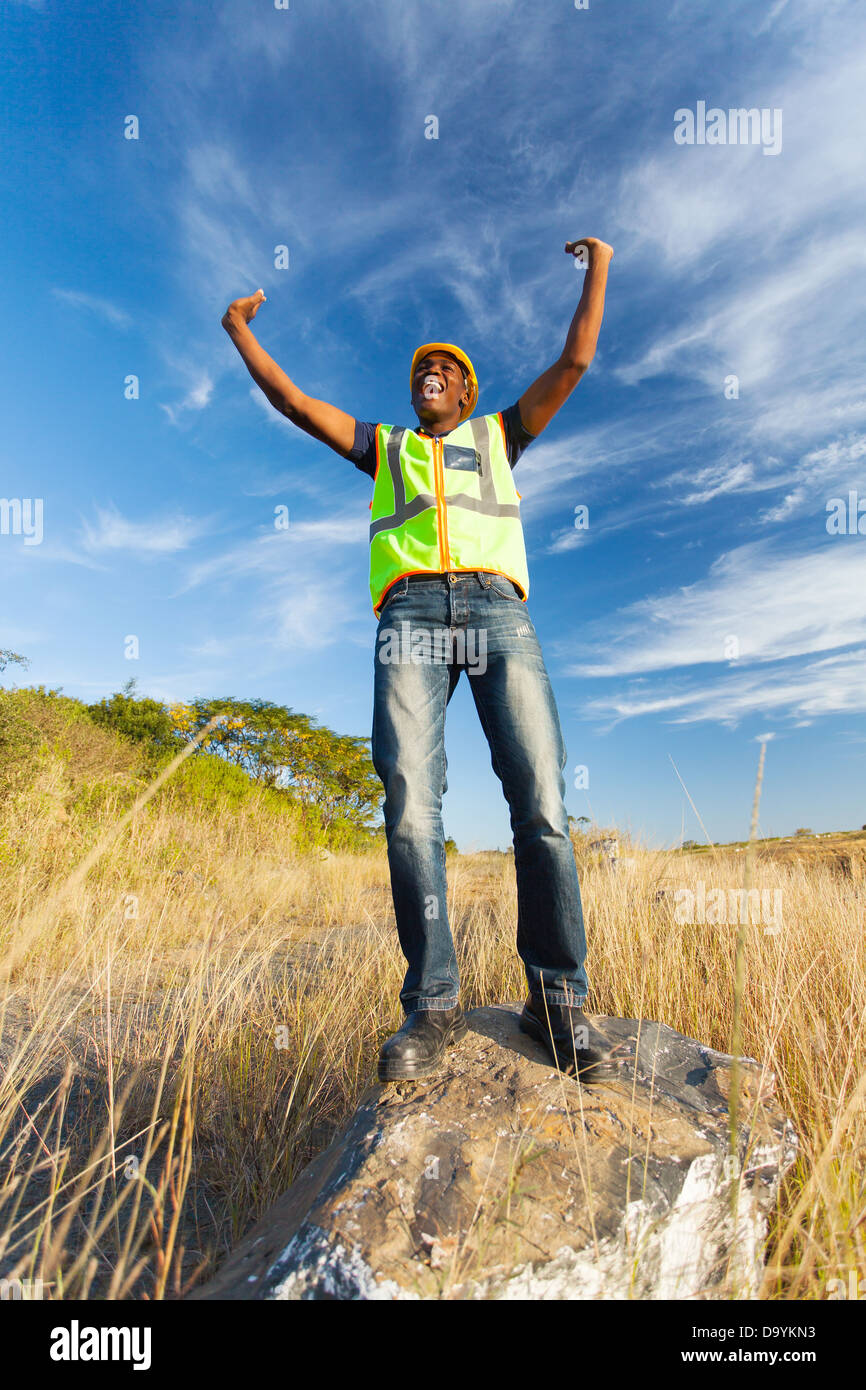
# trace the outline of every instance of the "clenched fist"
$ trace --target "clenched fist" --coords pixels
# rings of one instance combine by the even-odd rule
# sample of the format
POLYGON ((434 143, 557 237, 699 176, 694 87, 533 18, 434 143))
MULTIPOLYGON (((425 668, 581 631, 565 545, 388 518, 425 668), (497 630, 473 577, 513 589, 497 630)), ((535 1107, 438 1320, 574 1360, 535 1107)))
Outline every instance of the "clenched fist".
POLYGON ((229 329, 233 323, 240 321, 248 324, 255 316, 260 306, 267 299, 260 287, 253 295, 240 298, 232 302, 227 309, 221 321, 224 328, 229 329))
POLYGON ((611 246, 597 238, 591 237, 585 237, 565 244, 565 251, 572 254, 579 263, 586 265, 589 261, 596 262, 603 259, 609 261, 613 256, 614 252, 611 246), (588 254, 584 255, 580 249, 586 247, 588 254))

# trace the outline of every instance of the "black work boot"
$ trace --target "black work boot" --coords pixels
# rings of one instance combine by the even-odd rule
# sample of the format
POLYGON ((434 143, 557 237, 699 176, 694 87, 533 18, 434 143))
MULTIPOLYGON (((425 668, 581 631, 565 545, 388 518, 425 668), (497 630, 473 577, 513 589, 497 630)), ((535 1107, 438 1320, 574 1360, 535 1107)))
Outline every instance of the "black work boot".
POLYGON ((401 1028, 385 1042, 381 1049, 378 1064, 378 1080, 385 1082, 427 1077, 437 1070, 446 1049, 466 1034, 467 1026, 462 1008, 459 1003, 451 1009, 417 1011, 410 1013, 401 1028))
POLYGON ((590 1022, 580 1007, 558 1005, 530 993, 519 1020, 519 1026, 522 1031, 543 1044, 559 1070, 568 1075, 577 1077, 584 1084, 618 1079, 622 1074, 622 1063, 625 1059, 626 1051, 622 1044, 612 1045, 590 1022))

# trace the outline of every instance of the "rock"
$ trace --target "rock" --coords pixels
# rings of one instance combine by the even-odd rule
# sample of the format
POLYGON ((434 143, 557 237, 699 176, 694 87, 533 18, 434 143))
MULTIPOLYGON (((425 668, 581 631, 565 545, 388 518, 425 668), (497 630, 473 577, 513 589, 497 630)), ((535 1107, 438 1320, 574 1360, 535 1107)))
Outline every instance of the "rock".
POLYGON ((854 853, 844 853, 834 856, 830 861, 837 873, 856 882, 860 881, 864 876, 864 858, 854 853))
POLYGON ((607 836, 589 843, 589 852, 597 852, 600 856, 600 862, 605 863, 611 868, 615 868, 619 857, 619 845, 617 836, 607 836))
POLYGON ((190 1296, 205 1299, 301 1300, 686 1298, 754 1295, 761 1272, 762 1245, 780 1177, 795 1159, 797 1137, 773 1098, 774 1078, 751 1059, 742 1060, 739 1119, 741 1181, 726 1151, 731 1059, 658 1023, 599 1016, 593 1020, 609 1037, 626 1043, 630 1061, 617 1082, 587 1087, 555 1071, 542 1048, 518 1030, 519 1004, 475 1009, 467 1015, 471 1032, 449 1053, 441 1074, 428 1080, 370 1087, 349 1123, 248 1234, 211 1281, 190 1296))

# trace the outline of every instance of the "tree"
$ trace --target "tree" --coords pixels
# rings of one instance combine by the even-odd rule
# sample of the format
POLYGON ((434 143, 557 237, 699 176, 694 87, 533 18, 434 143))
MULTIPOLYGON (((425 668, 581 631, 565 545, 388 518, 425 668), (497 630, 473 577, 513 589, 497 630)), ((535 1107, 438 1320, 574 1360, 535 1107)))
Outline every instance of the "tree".
POLYGON ((135 698, 136 682, 134 678, 125 684, 123 690, 88 707, 88 712, 95 723, 111 728, 134 742, 146 744, 151 753, 158 756, 172 750, 178 742, 173 721, 166 707, 151 698, 135 698))
POLYGON ((796 837, 803 837, 812 836, 814 832, 809 828, 799 828, 794 832, 796 837))
POLYGON ((315 806, 323 830, 340 820, 368 830, 367 821, 379 807, 384 793, 367 751, 368 739, 339 735, 308 716, 261 699, 245 701, 224 697, 212 699, 198 698, 187 705, 172 706, 170 712, 176 732, 189 742, 215 715, 224 715, 223 722, 208 735, 199 748, 217 753, 244 769, 251 778, 266 786, 287 791, 301 806, 302 818, 308 807, 315 806))
POLYGON ((21 655, 15 653, 9 649, 0 649, 0 672, 4 671, 8 664, 15 663, 20 665, 25 668, 29 665, 29 660, 21 655))

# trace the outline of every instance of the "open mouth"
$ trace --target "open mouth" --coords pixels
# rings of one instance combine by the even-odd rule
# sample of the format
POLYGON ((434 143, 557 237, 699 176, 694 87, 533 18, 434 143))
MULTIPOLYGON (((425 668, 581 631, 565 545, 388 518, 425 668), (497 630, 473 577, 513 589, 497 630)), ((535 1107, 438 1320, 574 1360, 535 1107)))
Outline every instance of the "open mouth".
POLYGON ((434 399, 444 392, 444 387, 440 381, 432 376, 426 376, 423 380, 421 386, 421 394, 424 399, 434 399))

